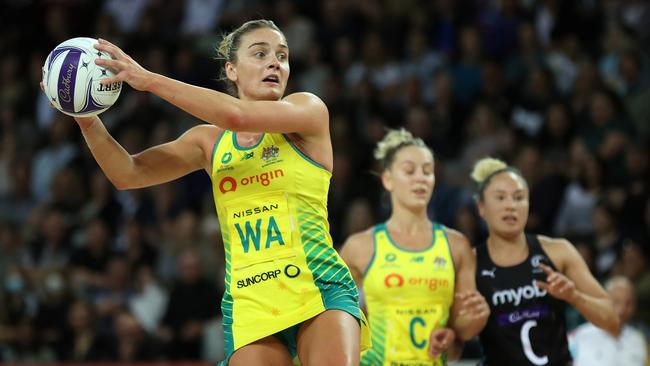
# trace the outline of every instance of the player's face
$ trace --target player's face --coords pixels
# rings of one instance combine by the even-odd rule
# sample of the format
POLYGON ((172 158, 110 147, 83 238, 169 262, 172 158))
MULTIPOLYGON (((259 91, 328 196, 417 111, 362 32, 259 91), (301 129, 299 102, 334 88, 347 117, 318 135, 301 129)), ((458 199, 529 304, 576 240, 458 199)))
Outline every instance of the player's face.
POLYGON ((289 61, 289 50, 284 36, 279 32, 269 28, 260 28, 249 32, 241 37, 238 51, 236 64, 226 63, 226 69, 228 78, 236 83, 240 98, 247 100, 279 100, 284 94, 290 72, 289 61))
POLYGON ((514 237, 522 233, 525 227, 528 218, 529 208, 529 190, 523 179, 516 174, 511 172, 502 172, 492 177, 483 193, 483 200, 479 202, 479 210, 480 214, 489 226, 490 230, 504 237, 514 237))
POLYGON ((434 168, 434 161, 431 152, 426 148, 414 146, 406 146, 397 151, 391 167, 384 172, 382 179, 384 186, 390 193, 393 204, 403 205, 407 207, 416 208, 426 207, 432 195, 433 188, 435 183, 434 168))

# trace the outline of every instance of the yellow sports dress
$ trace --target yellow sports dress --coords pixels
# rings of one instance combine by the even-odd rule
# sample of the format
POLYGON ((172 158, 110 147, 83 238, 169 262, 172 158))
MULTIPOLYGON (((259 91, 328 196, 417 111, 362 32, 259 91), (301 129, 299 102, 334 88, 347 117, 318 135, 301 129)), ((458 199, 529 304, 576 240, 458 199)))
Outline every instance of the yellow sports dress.
POLYGON ((222 310, 227 362, 234 351, 250 343, 270 335, 276 335, 294 356, 297 331, 300 324, 328 309, 344 310, 358 319, 369 338, 365 321, 358 304, 358 292, 349 270, 333 247, 328 224, 327 199, 331 173, 307 157, 282 133, 264 133, 256 146, 241 147, 237 144, 235 132, 225 130, 215 145, 212 160, 212 186, 225 248, 225 293, 222 300, 222 310))
POLYGON ((447 323, 454 296, 455 272, 449 244, 444 227, 434 223, 433 241, 430 246, 422 250, 409 250, 401 248, 393 242, 384 223, 374 227, 374 255, 364 275, 363 286, 371 332, 372 347, 362 355, 361 366, 435 366, 446 365, 445 355, 434 359, 428 356, 429 337, 433 329, 444 327, 447 323))

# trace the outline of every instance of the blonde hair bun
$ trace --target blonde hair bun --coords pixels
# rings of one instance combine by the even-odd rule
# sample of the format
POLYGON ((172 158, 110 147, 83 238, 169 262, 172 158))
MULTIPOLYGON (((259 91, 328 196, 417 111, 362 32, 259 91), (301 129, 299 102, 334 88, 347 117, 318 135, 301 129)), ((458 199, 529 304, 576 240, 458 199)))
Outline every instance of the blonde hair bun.
POLYGON ((479 184, 483 183, 486 179, 496 172, 508 168, 508 165, 503 161, 495 158, 488 157, 481 159, 475 163, 472 171, 471 176, 474 181, 479 184))
POLYGON ((388 129, 387 133, 381 141, 377 145, 374 152, 374 156, 377 160, 384 161, 398 149, 403 146, 409 145, 413 145, 421 147, 426 147, 426 145, 422 139, 414 137, 412 133, 403 128, 398 129, 388 129))

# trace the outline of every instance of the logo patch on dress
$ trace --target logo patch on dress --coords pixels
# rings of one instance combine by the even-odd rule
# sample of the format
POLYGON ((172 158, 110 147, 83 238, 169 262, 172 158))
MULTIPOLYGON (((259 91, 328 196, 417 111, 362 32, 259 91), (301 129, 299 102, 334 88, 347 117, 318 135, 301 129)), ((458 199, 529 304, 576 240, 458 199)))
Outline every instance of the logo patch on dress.
POLYGON ((266 161, 273 158, 277 158, 279 155, 279 148, 274 145, 271 145, 271 146, 263 148, 263 151, 261 159, 264 161, 266 161))

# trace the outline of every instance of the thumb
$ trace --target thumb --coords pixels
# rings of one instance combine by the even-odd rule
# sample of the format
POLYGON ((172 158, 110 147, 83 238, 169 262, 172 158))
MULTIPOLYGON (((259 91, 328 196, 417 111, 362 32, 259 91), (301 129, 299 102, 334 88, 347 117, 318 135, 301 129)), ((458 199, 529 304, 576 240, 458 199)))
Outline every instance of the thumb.
POLYGON ((84 129, 89 127, 95 122, 96 116, 92 116, 90 117, 74 117, 75 120, 80 127, 80 128, 84 129))

